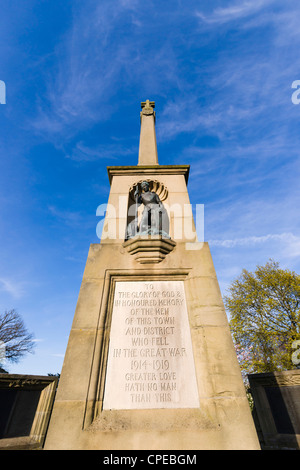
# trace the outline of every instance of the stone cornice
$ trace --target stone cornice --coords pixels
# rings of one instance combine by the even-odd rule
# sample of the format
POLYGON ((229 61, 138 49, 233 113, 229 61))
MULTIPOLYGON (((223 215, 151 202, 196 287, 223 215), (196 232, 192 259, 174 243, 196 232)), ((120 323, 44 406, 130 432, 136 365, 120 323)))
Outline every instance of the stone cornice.
POLYGON ((37 376, 33 375, 11 374, 5 374, 0 374, 0 389, 5 389, 9 388, 14 389, 18 388, 23 389, 42 389, 51 384, 55 382, 57 385, 58 379, 56 376, 37 376))
POLYGON ((144 166, 140 165, 138 166, 111 166, 107 167, 107 170, 110 183, 111 184, 113 176, 144 175, 184 175, 187 184, 190 169, 190 165, 150 165, 144 166))

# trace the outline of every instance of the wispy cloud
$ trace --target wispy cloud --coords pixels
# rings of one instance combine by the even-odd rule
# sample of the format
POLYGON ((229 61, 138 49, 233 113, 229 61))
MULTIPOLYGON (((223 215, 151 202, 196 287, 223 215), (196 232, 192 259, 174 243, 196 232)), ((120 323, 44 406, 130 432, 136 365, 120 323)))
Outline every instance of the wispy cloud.
POLYGON ((110 159, 116 160, 122 157, 130 156, 137 152, 137 147, 131 148, 127 148, 127 145, 118 144, 100 145, 95 148, 88 146, 81 141, 76 143, 75 147, 71 151, 67 153, 66 158, 79 162, 90 162, 101 159, 109 160, 110 159))
POLYGON ((84 219, 81 213, 76 211, 71 211, 58 209, 58 208, 52 205, 49 205, 48 208, 49 212, 56 218, 63 222, 67 225, 74 227, 76 227, 83 224, 84 220, 84 219))
MULTIPOLYGON (((164 77, 167 84, 179 82, 175 55, 167 40, 154 47, 148 43, 156 36, 149 33, 149 28, 157 28, 157 24, 150 21, 145 34, 143 30, 145 13, 148 9, 144 8, 136 1, 123 0, 95 2, 88 0, 84 3, 74 2, 72 24, 55 50, 56 65, 51 74, 45 96, 39 100, 37 116, 31 123, 37 132, 58 135, 64 132, 64 139, 79 129, 85 129, 96 123, 107 120, 116 110, 120 110, 121 103, 112 99, 123 89, 139 86, 151 88, 152 93, 164 92, 164 77), (151 58, 146 56, 148 48, 151 53, 151 58), (143 21, 138 18, 143 17, 143 21)), ((125 91, 122 105, 126 104, 125 91)), ((147 97, 137 97, 142 100, 147 97)))
MULTIPOLYGON (((220 49, 215 61, 203 61, 194 71, 194 78, 199 84, 195 93, 182 93, 169 101, 160 116, 159 138, 164 139, 174 139, 178 135, 188 132, 213 135, 223 141, 234 138, 237 134, 239 140, 250 137, 252 142, 268 138, 270 143, 280 134, 281 145, 290 145, 289 140, 284 141, 283 136, 288 137, 291 120, 295 118, 295 110, 291 106, 291 84, 293 79, 298 77, 295 62, 297 51, 293 41, 287 50, 284 38, 291 38, 291 34, 299 34, 299 29, 295 24, 295 18, 299 17, 299 6, 293 7, 289 4, 283 13, 280 8, 280 3, 276 0, 268 1, 248 1, 241 3, 235 3, 228 7, 215 9, 212 13, 203 14, 198 12, 197 16, 207 20, 212 34, 218 35, 218 22, 226 22, 234 38, 230 42, 230 48, 220 49), (237 28, 229 21, 240 17, 247 19, 247 27, 258 27, 257 31, 238 31, 242 23, 237 28), (266 20, 273 27, 265 34, 266 20), (267 38, 261 45, 259 38, 267 38), (274 4, 278 9, 270 8, 274 4)), ((206 29, 199 28, 199 43, 205 34, 206 29)))
POLYGON ((284 248, 286 256, 293 257, 298 257, 300 254, 300 236, 297 236, 292 233, 284 233, 280 234, 269 234, 262 236, 253 236, 238 238, 221 240, 221 239, 210 240, 210 246, 217 246, 225 248, 233 248, 239 246, 244 247, 248 247, 258 245, 265 243, 274 242, 279 242, 284 244, 284 248))
POLYGON ((199 97, 196 96, 192 98, 190 97, 182 97, 178 99, 169 101, 160 115, 160 124, 157 130, 158 138, 162 140, 173 138, 179 134, 184 133, 191 133, 201 129, 202 131, 213 130, 216 135, 223 118, 219 108, 217 111, 213 106, 203 107, 199 104, 199 97))
POLYGON ((111 4, 107 1, 97 5, 88 0, 83 7, 76 1, 74 5, 74 15, 72 25, 55 51, 57 60, 56 67, 53 71, 52 80, 48 82, 47 97, 49 101, 41 100, 38 115, 33 124, 37 130, 52 133, 59 133, 67 130, 71 131, 71 127, 78 125, 82 128, 107 117, 113 108, 110 99, 117 88, 116 82, 122 69, 126 64, 128 59, 128 51, 124 43, 114 41, 114 33, 120 22, 122 11, 127 8, 126 2, 115 2, 111 4))
POLYGON ((258 12, 265 7, 271 4, 275 0, 252 0, 254 1, 235 2, 230 5, 226 7, 220 7, 215 9, 210 15, 206 15, 199 11, 196 12, 196 16, 201 20, 207 23, 218 24, 226 23, 234 20, 238 20, 242 18, 248 17, 258 12))
POLYGON ((24 281, 18 281, 2 277, 1 279, 0 277, 0 290, 1 290, 9 294, 13 297, 15 298, 19 298, 23 296, 25 294, 26 290, 26 282, 24 281))

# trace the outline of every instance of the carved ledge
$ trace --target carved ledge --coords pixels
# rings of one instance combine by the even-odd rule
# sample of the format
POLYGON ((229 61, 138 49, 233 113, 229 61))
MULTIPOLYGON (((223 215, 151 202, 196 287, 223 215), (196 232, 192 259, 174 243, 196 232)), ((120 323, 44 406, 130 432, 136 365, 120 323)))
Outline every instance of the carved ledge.
POLYGON ((176 246, 176 242, 169 238, 164 238, 160 235, 147 235, 143 236, 138 236, 128 240, 124 242, 123 246, 132 256, 133 254, 135 260, 142 264, 158 263, 162 261, 176 246))

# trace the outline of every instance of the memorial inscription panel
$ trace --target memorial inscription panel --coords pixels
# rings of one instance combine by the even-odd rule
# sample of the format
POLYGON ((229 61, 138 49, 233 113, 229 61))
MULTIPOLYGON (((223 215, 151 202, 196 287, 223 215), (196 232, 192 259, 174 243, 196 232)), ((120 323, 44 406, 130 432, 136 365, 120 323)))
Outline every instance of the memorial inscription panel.
POLYGON ((103 409, 192 408, 199 407, 199 401, 191 339, 183 281, 138 281, 116 282, 115 286, 106 377, 104 394, 103 409))

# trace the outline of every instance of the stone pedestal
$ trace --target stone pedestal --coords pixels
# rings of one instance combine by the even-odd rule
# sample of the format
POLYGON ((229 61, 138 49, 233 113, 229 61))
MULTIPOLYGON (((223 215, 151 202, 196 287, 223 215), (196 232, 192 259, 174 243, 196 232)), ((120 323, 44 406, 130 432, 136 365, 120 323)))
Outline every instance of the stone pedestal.
POLYGON ((158 235, 157 236, 138 236, 132 239, 126 241, 123 246, 132 256, 133 254, 135 260, 142 264, 149 264, 158 263, 162 261, 168 253, 169 254, 173 249, 176 245, 176 243, 170 239, 164 238, 158 235))
MULTIPOLYGON (((208 244, 175 240, 176 246, 158 263, 140 263, 124 246, 124 240, 107 240, 91 245, 81 287, 45 448, 52 449, 255 449, 259 447, 237 360, 219 287, 208 244), (153 291, 152 297, 141 294, 153 291)), ((183 176, 175 186, 187 190, 183 176)), ((178 200, 187 198, 187 194, 177 192, 178 200)), ((167 184, 171 188, 169 175, 165 175, 167 184)), ((128 188, 132 182, 133 174, 126 183, 128 188)))

